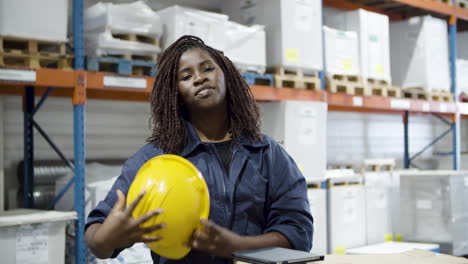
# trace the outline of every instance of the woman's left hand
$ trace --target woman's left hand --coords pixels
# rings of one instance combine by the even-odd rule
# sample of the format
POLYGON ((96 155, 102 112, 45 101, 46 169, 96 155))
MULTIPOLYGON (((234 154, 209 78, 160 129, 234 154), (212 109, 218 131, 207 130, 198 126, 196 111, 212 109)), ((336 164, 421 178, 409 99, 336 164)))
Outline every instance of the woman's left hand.
POLYGON ((203 229, 195 231, 190 242, 188 246, 192 248, 207 252, 213 255, 224 257, 231 257, 232 252, 240 250, 242 236, 239 235, 231 231, 216 224, 209 220, 202 219, 201 222, 203 229))

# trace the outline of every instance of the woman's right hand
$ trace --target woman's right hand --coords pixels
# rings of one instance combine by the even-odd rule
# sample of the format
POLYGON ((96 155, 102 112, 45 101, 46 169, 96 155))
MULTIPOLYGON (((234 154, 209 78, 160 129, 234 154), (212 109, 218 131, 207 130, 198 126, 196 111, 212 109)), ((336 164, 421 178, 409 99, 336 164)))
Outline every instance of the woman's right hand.
POLYGON ((104 222, 96 231, 93 239, 96 246, 106 251, 112 251, 118 248, 127 248, 138 242, 152 242, 161 240, 163 238, 159 236, 148 236, 147 234, 165 227, 165 223, 143 228, 140 225, 144 223, 153 217, 163 213, 162 209, 156 209, 138 218, 133 218, 132 213, 145 194, 145 191, 142 191, 129 207, 125 208, 125 204, 126 198, 122 191, 117 190, 118 199, 111 211, 104 222))

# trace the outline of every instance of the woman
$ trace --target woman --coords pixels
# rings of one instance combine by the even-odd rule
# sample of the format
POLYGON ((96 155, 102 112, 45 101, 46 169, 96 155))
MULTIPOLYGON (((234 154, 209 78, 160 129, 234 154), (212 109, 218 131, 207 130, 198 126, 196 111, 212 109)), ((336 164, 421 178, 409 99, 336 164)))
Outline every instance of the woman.
POLYGON ((138 226, 162 211, 156 210, 136 220, 130 216, 139 199, 125 209, 125 196, 139 168, 151 158, 166 153, 176 154, 187 158, 200 170, 208 185, 210 196, 210 220, 202 221, 203 230, 195 232, 188 246, 192 248, 191 252, 181 260, 168 260, 151 252, 154 263, 227 263, 232 252, 274 246, 309 251, 312 245, 313 221, 309 208, 305 179, 290 156, 272 139, 260 133, 259 110, 247 84, 229 59, 220 52, 204 44, 202 40, 193 36, 183 36, 174 43, 161 55, 158 65, 158 72, 151 95, 153 132, 147 144, 126 162, 120 176, 105 199, 90 213, 86 227, 85 239, 92 252, 99 258, 116 257, 120 251, 137 242, 149 242, 164 239, 160 237, 150 237, 146 234, 165 227, 165 223, 144 229, 138 226))

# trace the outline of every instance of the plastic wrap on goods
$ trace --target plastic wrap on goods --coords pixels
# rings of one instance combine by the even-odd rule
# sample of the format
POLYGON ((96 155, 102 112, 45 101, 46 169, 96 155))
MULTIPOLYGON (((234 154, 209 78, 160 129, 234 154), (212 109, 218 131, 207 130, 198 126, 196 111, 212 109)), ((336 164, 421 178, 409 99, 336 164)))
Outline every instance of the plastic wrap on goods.
POLYGON ((56 42, 67 42, 67 19, 68 1, 62 0, 43 0, 39 1, 33 0, 0 0, 0 35, 5 36, 56 42))
POLYGON ((226 35, 227 43, 224 51, 226 56, 240 69, 244 71, 253 71, 262 74, 266 71, 266 39, 264 26, 258 25, 254 25, 249 27, 228 20, 226 35))
POLYGON ((170 45, 180 37, 184 35, 193 35, 199 37, 208 45, 224 52, 226 44, 226 32, 228 17, 227 15, 214 13, 175 5, 158 11, 157 12, 164 24, 164 32, 162 40, 162 45, 164 49, 170 45))
POLYGON ((393 84, 406 88, 422 88, 428 91, 449 91, 451 82, 450 78, 448 36, 447 29, 448 25, 446 20, 427 16, 421 16, 402 21, 390 22, 390 40, 391 69, 393 84))
POLYGON ((158 46, 150 44, 140 42, 124 40, 113 37, 112 33, 109 31, 99 33, 89 33, 85 34, 86 50, 87 55, 94 56, 117 55, 126 54, 148 56, 159 54, 161 50, 158 46))
POLYGON ((323 29, 326 49, 325 52, 325 61, 327 74, 352 75, 360 75, 359 57, 358 38, 356 31, 341 31, 324 26, 323 29))
POLYGON ((100 2, 86 9, 84 14, 85 28, 85 32, 103 32, 109 30, 114 33, 123 34, 134 34, 157 37, 161 36, 163 31, 162 23, 159 15, 143 2, 141 0, 136 2, 123 4, 103 3, 100 2))
POLYGON ((403 238, 410 241, 436 243, 441 245, 441 252, 456 255, 464 255, 468 254, 468 216, 468 172, 444 171, 422 171, 418 172, 405 172, 400 175, 400 192, 401 222, 403 238))

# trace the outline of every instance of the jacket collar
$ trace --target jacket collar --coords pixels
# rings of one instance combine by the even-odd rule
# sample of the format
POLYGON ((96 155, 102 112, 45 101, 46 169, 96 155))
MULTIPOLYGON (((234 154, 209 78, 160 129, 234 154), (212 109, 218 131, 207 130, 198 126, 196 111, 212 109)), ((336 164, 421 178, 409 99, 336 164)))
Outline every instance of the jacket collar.
MULTIPOLYGON (((184 123, 186 130, 187 136, 187 140, 185 145, 183 149, 179 153, 180 156, 186 156, 193 152, 198 146, 203 144, 205 142, 202 142, 200 138, 196 132, 193 126, 189 121, 185 120, 184 119, 184 123)), ((238 139, 239 145, 249 148, 261 148, 267 145, 268 145, 267 141, 262 134, 262 140, 260 141, 256 141, 252 142, 247 139, 243 137, 242 137, 238 139)))

